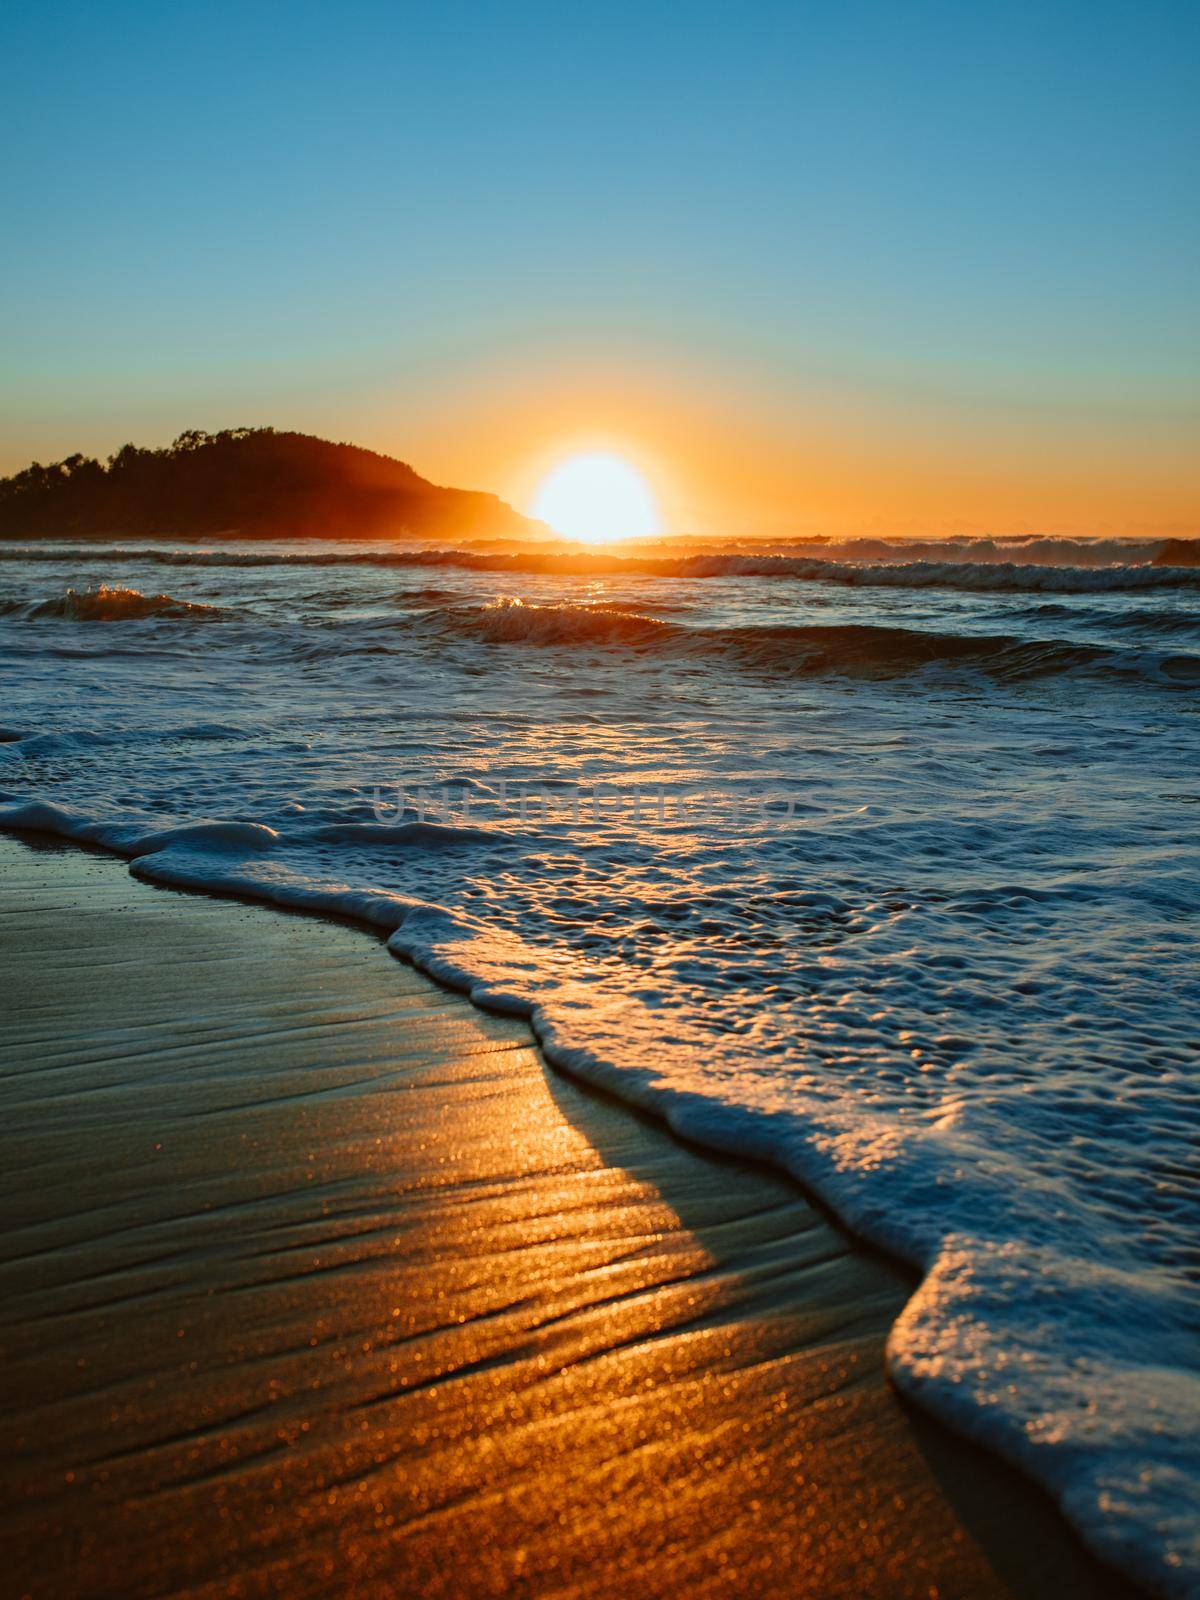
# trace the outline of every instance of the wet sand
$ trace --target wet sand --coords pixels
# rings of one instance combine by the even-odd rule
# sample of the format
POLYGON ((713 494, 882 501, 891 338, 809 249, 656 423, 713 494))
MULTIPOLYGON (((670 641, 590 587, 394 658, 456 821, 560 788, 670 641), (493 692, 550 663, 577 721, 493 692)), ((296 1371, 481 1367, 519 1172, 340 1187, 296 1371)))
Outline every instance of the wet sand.
POLYGON ((6 1591, 39 1596, 604 1597, 1124 1596, 1131 1592, 1082 1554, 1047 1501, 1013 1474, 900 1404, 883 1377, 883 1340, 912 1286, 909 1276, 854 1244, 783 1177, 705 1155, 621 1106, 549 1072, 522 1025, 485 1016, 387 956, 377 940, 352 927, 142 885, 113 857, 0 837, 0 1145, 4 1227, 0 1258, 4 1495, 0 1540, 6 1591))

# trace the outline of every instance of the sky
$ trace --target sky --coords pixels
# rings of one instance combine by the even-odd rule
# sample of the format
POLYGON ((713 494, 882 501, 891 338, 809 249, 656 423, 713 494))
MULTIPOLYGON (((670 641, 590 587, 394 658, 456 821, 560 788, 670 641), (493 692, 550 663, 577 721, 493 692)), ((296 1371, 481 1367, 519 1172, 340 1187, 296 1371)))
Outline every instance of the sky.
POLYGON ((0 468, 168 440, 186 428, 270 424, 354 441, 400 456, 436 482, 491 489, 526 506, 546 469, 572 449, 613 449, 647 474, 672 532, 776 537, 790 533, 1200 533, 1200 7, 1195 0, 744 3, 473 4, 9 4, 0 23, 0 99, 5 157, 0 189, 0 468))

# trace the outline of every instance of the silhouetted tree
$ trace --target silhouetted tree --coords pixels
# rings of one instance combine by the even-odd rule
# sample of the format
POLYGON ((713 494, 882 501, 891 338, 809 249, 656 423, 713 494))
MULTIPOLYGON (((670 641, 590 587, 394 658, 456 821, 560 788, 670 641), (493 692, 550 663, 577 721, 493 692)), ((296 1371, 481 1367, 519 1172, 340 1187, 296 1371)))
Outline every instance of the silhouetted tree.
POLYGON ((437 487, 398 460, 353 446, 266 428, 237 427, 212 434, 196 429, 184 431, 167 449, 144 449, 127 442, 103 464, 78 453, 48 467, 36 462, 0 483, 0 537, 240 534, 259 537, 311 535, 369 537, 396 535, 519 535, 530 531, 525 519, 492 495, 437 487))

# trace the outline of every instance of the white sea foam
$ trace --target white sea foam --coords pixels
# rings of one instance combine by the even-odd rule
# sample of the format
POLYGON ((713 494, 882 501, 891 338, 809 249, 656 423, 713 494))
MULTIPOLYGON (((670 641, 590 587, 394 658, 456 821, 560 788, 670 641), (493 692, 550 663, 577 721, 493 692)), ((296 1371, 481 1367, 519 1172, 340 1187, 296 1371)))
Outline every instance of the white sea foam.
MULTIPOLYGON (((314 592, 311 561, 181 570, 170 582, 184 600, 221 609, 222 628, 193 627, 186 613, 94 630, 75 617, 14 611, 0 625, 0 656, 9 678, 0 825, 42 828, 121 851, 140 876, 359 918, 389 935, 391 948, 484 1005, 529 1017, 551 1058, 717 1147, 777 1161, 813 1186, 854 1228, 918 1266, 924 1281, 893 1332, 888 1358, 900 1386, 954 1424, 1000 1450, 1046 1485, 1093 1547, 1163 1594, 1200 1593, 1200 1329, 1196 1269, 1199 1020, 1193 995, 1200 751, 1193 699, 1144 666, 1194 625, 1187 594, 1059 598, 1052 619, 1028 600, 923 587, 783 586, 725 576, 709 584, 626 575, 600 590, 559 575, 530 578, 521 606, 498 605, 512 575, 448 577, 449 591, 397 604, 394 568, 369 564, 314 592), (681 805, 650 827, 617 802, 582 824, 506 810, 500 778, 561 792, 572 783, 682 795, 710 782, 746 795, 777 789, 799 801, 790 820, 748 808, 701 825, 681 805), (402 780, 471 793, 471 823, 373 818, 371 792, 402 780), (826 652, 817 672, 744 671, 807 651, 826 652), (998 672, 1003 659, 1056 664, 1049 673, 998 672)), ((109 555, 108 581, 150 592, 152 562, 109 555)), ((7 569, 21 604, 46 595, 44 562, 7 569)))

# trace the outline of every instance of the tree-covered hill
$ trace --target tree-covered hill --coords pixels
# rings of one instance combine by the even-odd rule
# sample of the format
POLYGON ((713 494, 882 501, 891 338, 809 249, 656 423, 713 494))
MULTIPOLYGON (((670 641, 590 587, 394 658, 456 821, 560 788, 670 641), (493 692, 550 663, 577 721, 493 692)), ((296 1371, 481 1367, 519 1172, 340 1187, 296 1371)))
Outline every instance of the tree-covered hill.
POLYGON ((491 494, 435 486, 398 460, 350 445, 268 428, 236 428, 211 435, 197 431, 185 432, 167 449, 140 449, 128 443, 105 463, 77 454, 48 467, 37 463, 0 482, 0 537, 205 535, 358 537, 519 537, 546 531, 491 494))

